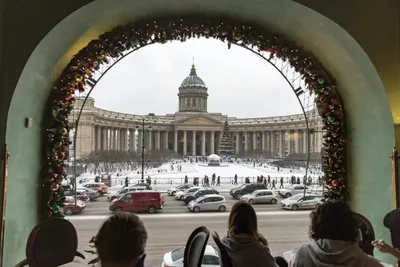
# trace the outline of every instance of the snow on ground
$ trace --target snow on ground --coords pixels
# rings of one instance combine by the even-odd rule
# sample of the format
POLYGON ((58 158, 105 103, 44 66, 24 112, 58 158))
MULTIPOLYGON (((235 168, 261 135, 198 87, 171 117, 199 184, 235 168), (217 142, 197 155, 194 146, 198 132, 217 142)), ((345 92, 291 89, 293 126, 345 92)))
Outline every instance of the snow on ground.
MULTIPOLYGON (((273 179, 278 180, 282 177, 284 178, 284 182, 287 183, 289 178, 293 175, 302 178, 305 174, 305 168, 296 169, 282 168, 278 171, 277 168, 268 164, 264 164, 260 166, 256 164, 255 166, 251 163, 242 163, 238 164, 234 163, 224 163, 220 166, 209 167, 202 163, 177 163, 173 164, 169 163, 165 163, 161 167, 145 170, 145 179, 149 176, 159 184, 182 184, 186 175, 191 183, 194 177, 199 177, 201 180, 206 175, 211 178, 213 174, 220 177, 222 184, 231 183, 235 174, 237 174, 239 183, 243 183, 245 177, 249 177, 251 181, 256 181, 256 177, 262 175, 265 177, 269 176, 273 179), (181 166, 181 171, 178 171, 178 166, 181 166)), ((121 185, 127 176, 130 180, 130 183, 134 183, 141 178, 141 174, 139 170, 134 171, 126 171, 112 174, 112 185, 121 185)), ((84 173, 77 179, 83 182, 90 182, 94 180, 95 175, 90 173, 84 173)), ((315 183, 319 177, 323 175, 322 171, 317 172, 310 170, 308 173, 312 178, 315 183)))

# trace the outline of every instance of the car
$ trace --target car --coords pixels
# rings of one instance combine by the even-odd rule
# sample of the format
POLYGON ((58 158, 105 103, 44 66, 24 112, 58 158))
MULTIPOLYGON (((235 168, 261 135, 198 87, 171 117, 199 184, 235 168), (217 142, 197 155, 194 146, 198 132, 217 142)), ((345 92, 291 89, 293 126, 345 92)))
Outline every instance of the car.
POLYGON ((184 185, 179 185, 179 186, 168 189, 167 192, 168 195, 174 196, 176 192, 185 190, 190 188, 194 186, 190 184, 182 184, 184 185))
POLYGON ((98 192, 88 188, 82 187, 78 187, 77 190, 81 190, 85 191, 88 197, 88 200, 93 201, 91 200, 95 200, 99 198, 99 194, 98 192))
MULTIPOLYGON (((81 190, 77 189, 76 192, 76 197, 78 200, 85 201, 89 200, 89 198, 86 192, 86 190, 81 190)), ((64 195, 68 197, 71 197, 75 199, 75 191, 73 190, 67 190, 69 191, 64 191, 64 195)))
POLYGON ((230 190, 230 195, 235 199, 241 199, 242 196, 248 194, 250 194, 257 190, 267 189, 267 187, 265 184, 261 183, 251 183, 247 184, 244 184, 237 188, 234 188, 230 190))
POLYGON ((302 192, 304 195, 304 190, 305 188, 306 192, 309 192, 309 190, 307 186, 299 184, 294 184, 296 185, 291 185, 283 189, 279 189, 277 193, 283 197, 287 198, 293 196, 297 194, 301 194, 302 192))
POLYGON ((197 213, 197 212, 204 211, 218 211, 223 212, 226 210, 227 206, 227 202, 224 196, 216 194, 212 194, 214 195, 206 195, 198 198, 192 201, 188 204, 188 208, 189 210, 197 213))
POLYGON ((278 200, 277 196, 276 195, 272 190, 257 190, 253 192, 254 193, 243 195, 241 198, 241 200, 243 200, 247 201, 250 205, 257 204, 265 203, 276 204, 278 200))
POLYGON ((174 196, 175 199, 178 200, 183 200, 183 198, 184 198, 186 194, 190 194, 195 192, 203 188, 201 187, 191 187, 191 188, 183 190, 184 191, 177 191, 174 196))
POLYGON ((305 196, 303 192, 303 194, 297 194, 288 198, 282 200, 281 203, 281 207, 284 209, 294 210, 305 209, 314 209, 318 207, 318 206, 322 204, 322 198, 312 194, 305 194, 305 196))
POLYGON ((110 201, 117 199, 124 195, 128 192, 140 191, 144 191, 148 189, 144 186, 138 186, 134 185, 136 186, 131 186, 127 188, 123 188, 116 192, 108 195, 107 198, 110 201))
POLYGON ((66 197, 66 199, 64 203, 64 207, 62 207, 62 211, 64 214, 69 216, 70 215, 76 214, 81 212, 85 209, 86 205, 84 201, 78 200, 75 206, 75 199, 72 197, 66 197))
MULTIPOLYGON (((175 250, 174 250, 165 254, 162 262, 161 267, 183 267, 183 260, 184 252, 185 248, 180 248, 175 250)), ((219 267, 220 265, 219 254, 218 250, 219 249, 214 246, 210 245, 206 245, 206 246, 203 259, 202 264, 201 266, 208 267, 219 267)))
POLYGON ((192 194, 187 195, 183 200, 183 201, 186 205, 190 203, 191 201, 196 199, 202 196, 207 195, 216 194, 220 194, 216 189, 210 188, 206 188, 198 190, 192 194))
POLYGON ((133 186, 137 186, 146 187, 147 190, 152 190, 152 188, 150 184, 142 182, 141 182, 139 183, 138 183, 134 185, 129 185, 129 187, 133 186))
POLYGON ((95 183, 88 183, 83 185, 83 187, 85 187, 91 189, 95 191, 98 191, 100 197, 108 193, 108 187, 103 183, 99 183, 93 182, 95 183))
POLYGON ((164 200, 160 193, 155 191, 138 191, 134 192, 128 192, 120 198, 112 200, 108 209, 113 212, 120 212, 124 211, 131 212, 144 212, 146 211, 150 213, 154 213, 158 210, 163 208, 163 204, 164 200))

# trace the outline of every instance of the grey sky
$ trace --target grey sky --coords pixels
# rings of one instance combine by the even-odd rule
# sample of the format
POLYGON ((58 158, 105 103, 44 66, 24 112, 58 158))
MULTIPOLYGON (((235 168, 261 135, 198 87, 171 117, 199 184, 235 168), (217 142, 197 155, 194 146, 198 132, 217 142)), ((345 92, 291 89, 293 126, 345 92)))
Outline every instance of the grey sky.
POLYGON ((122 60, 111 69, 96 86, 91 95, 95 100, 98 107, 115 111, 136 114, 143 114, 154 113, 159 115, 176 112, 178 107, 178 99, 177 95, 179 86, 185 77, 189 75, 193 56, 195 61, 198 76, 202 78, 208 88, 208 112, 220 112, 229 116, 244 117, 257 117, 287 115, 297 113, 301 113, 301 109, 293 92, 280 73, 273 68, 269 63, 250 52, 234 45, 229 51, 226 44, 215 40, 199 39, 192 39, 183 43, 178 42, 151 45, 134 52, 122 60))

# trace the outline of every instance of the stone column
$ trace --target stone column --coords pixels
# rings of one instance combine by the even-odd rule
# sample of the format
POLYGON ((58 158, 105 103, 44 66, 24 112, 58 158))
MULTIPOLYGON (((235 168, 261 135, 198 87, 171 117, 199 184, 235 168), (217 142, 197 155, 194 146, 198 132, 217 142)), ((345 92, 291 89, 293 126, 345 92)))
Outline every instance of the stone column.
POLYGON ((214 153, 215 146, 214 148, 215 144, 215 132, 213 131, 211 131, 210 135, 211 139, 210 154, 214 154, 215 152, 214 153))
POLYGON ((108 147, 110 151, 114 150, 114 135, 115 133, 113 128, 110 128, 109 131, 110 132, 109 135, 109 139, 107 143, 108 144, 107 147, 108 147))
POLYGON ((148 130, 148 151, 150 152, 152 149, 152 131, 150 130, 148 130))
POLYGON ((270 131, 269 134, 269 147, 270 155, 273 156, 276 154, 276 149, 274 143, 276 139, 275 137, 275 133, 274 131, 270 131))
POLYGON ((178 130, 175 130, 174 133, 174 150, 177 154, 178 152, 178 130))
POLYGON ((196 132, 197 131, 193 130, 192 135, 192 155, 195 156, 196 156, 196 132))
POLYGON ((262 135, 262 136, 261 140, 262 138, 261 143, 261 150, 264 151, 265 151, 266 147, 265 141, 266 143, 265 133, 263 130, 261 133, 262 135))
POLYGON ((307 129, 304 129, 303 132, 303 153, 306 154, 308 153, 308 134, 307 129))
POLYGON ((235 135, 236 133, 236 154, 239 154, 241 140, 240 137, 240 132, 236 132, 235 135))
POLYGON ((157 131, 156 134, 156 149, 159 150, 160 150, 160 146, 161 148, 160 143, 160 131, 157 131))
POLYGON ((187 154, 187 132, 185 129, 183 132, 183 155, 186 156, 187 154))
POLYGON ((256 137, 257 132, 253 131, 252 138, 252 147, 253 151, 257 150, 257 135, 256 137))
POLYGON ((119 151, 123 152, 124 151, 124 147, 125 139, 124 141, 125 133, 125 129, 120 128, 119 131, 119 151))
POLYGON ((288 155, 292 154, 292 147, 293 135, 292 130, 289 130, 287 136, 287 147, 288 155))
POLYGON ((131 143, 131 151, 135 151, 137 150, 136 145, 136 131, 135 129, 131 129, 130 131, 131 143))
POLYGON ((280 132, 280 141, 279 146, 280 144, 279 151, 280 157, 285 157, 285 132, 284 130, 280 132))
POLYGON ((248 132, 245 132, 243 133, 244 137, 244 142, 245 144, 244 145, 244 149, 246 153, 248 150, 248 132))
POLYGON ((101 135, 102 135, 101 131, 101 127, 99 126, 97 126, 96 129, 96 151, 101 151, 101 137, 102 139, 101 135))
POLYGON ((94 150, 96 149, 95 146, 96 146, 95 139, 95 126, 96 125, 92 124, 90 126, 91 134, 90 132, 91 148, 90 152, 96 151, 94 150))
POLYGON ((165 131, 164 136, 164 146, 165 150, 168 150, 169 149, 168 144, 168 139, 169 141, 168 136, 168 131, 165 131))
POLYGON ((201 144, 201 154, 202 156, 206 156, 206 131, 202 131, 201 144))
POLYGON ((102 148, 103 151, 107 151, 109 150, 108 145, 108 129, 107 127, 103 127, 102 130, 103 141, 102 148))
POLYGON ((295 130, 294 133, 294 152, 298 154, 300 153, 299 144, 300 134, 299 130, 295 130))
POLYGON ((116 128, 115 131, 115 145, 116 149, 115 149, 116 151, 120 151, 120 146, 121 132, 119 128, 116 128))
POLYGON ((125 152, 129 151, 129 129, 125 129, 124 132, 125 130, 124 135, 124 150, 125 152))

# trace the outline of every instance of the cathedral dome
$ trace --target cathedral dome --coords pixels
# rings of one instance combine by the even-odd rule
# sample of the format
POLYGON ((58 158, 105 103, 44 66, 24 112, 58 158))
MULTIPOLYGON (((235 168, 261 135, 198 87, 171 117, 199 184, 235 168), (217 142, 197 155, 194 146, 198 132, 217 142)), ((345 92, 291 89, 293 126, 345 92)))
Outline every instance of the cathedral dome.
POLYGON ((184 79, 180 87, 195 87, 193 86, 200 87, 206 87, 206 86, 203 80, 198 76, 197 75, 195 67, 195 65, 192 65, 192 67, 189 76, 184 79))

